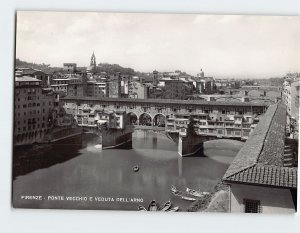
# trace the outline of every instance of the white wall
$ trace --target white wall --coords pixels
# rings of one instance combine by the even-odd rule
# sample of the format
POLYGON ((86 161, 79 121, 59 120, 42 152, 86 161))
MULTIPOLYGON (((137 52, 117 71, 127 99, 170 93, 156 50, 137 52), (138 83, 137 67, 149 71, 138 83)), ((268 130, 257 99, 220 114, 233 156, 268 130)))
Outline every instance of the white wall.
POLYGON ((246 199, 259 200, 262 207, 262 213, 295 213, 295 210, 293 202, 291 193, 289 189, 275 188, 260 186, 249 185, 237 184, 231 184, 231 197, 230 195, 231 202, 231 213, 239 213, 244 212, 244 206, 243 202, 245 198, 246 199))

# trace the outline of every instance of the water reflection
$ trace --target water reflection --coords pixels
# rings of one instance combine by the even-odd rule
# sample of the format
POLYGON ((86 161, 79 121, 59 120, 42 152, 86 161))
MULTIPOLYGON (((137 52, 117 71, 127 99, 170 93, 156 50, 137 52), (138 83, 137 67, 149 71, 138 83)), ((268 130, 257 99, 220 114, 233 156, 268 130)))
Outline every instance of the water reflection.
MULTIPOLYGON (((98 139, 90 135, 75 138, 56 144, 51 145, 43 155, 47 162, 38 162, 26 170, 15 175, 15 179, 13 183, 14 199, 15 206, 23 207, 44 208, 108 209, 136 210, 139 204, 120 202, 90 202, 46 201, 38 202, 21 200, 19 195, 73 195, 111 197, 141 197, 147 203, 154 199, 161 203, 170 199, 183 210, 191 203, 172 196, 170 189, 172 184, 184 189, 188 187, 209 192, 222 176, 236 153, 237 149, 228 148, 224 150, 213 145, 203 149, 203 156, 181 158, 177 153, 177 145, 164 136, 156 133, 135 131, 133 141, 133 149, 128 150, 116 149, 101 151, 95 148, 98 139), (132 167, 137 164, 141 167, 139 172, 133 172, 132 167)), ((29 165, 30 159, 25 159, 24 152, 15 151, 15 158, 25 166, 29 165)), ((25 153, 30 154, 30 147, 25 153)), ((43 159, 39 156, 36 161, 43 159)))

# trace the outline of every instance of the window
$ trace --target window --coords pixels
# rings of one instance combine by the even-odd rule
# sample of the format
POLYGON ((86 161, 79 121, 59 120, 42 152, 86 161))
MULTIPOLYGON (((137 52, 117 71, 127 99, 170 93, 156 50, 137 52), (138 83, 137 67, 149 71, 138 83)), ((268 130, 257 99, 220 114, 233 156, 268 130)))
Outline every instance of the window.
POLYGON ((245 213, 261 213, 261 208, 260 201, 256 200, 252 200, 246 199, 244 201, 245 211, 244 209, 245 213))

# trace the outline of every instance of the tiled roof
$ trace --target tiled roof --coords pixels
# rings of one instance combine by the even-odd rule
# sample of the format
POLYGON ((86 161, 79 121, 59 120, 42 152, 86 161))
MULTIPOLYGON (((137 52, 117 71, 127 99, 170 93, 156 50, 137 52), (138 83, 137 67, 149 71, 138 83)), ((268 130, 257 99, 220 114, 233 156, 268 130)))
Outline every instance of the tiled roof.
POLYGON ((142 103, 167 104, 190 105, 198 105, 203 106, 201 105, 212 106, 243 106, 262 107, 266 107, 269 105, 265 103, 238 102, 229 102, 217 101, 195 100, 188 100, 166 99, 136 99, 114 98, 103 98, 100 100, 94 97, 69 97, 67 96, 63 98, 60 98, 64 101, 86 101, 97 102, 101 101, 114 102, 121 102, 142 103))
POLYGON ((260 185, 274 186, 278 187, 297 188, 297 168, 283 167, 278 166, 266 165, 258 164, 243 170, 226 178, 226 181, 231 181, 240 183, 244 183, 260 185))
POLYGON ((273 118, 267 135, 265 139, 263 150, 261 152, 259 157, 258 162, 265 165, 270 165, 283 166, 283 160, 285 140, 286 120, 286 113, 285 106, 281 104, 279 104, 277 108, 277 110, 273 118))
POLYGON ((228 182, 235 182, 247 184, 273 186, 287 188, 297 188, 297 168, 283 167, 284 142, 285 137, 286 115, 286 110, 285 106, 279 103, 270 106, 252 133, 231 164, 223 177, 223 181, 228 182))
POLYGON ((44 73, 42 71, 34 69, 25 69, 22 71, 22 75, 32 75, 38 72, 44 73))
POLYGON ((15 81, 22 82, 41 82, 41 80, 28 76, 24 76, 20 77, 16 77, 15 80, 15 81))

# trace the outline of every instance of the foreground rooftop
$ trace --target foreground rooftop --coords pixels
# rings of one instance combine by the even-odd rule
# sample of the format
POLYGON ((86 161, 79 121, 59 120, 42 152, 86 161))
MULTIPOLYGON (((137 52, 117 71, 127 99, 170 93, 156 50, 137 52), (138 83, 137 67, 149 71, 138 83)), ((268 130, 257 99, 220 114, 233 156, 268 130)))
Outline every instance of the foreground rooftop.
POLYGON ((230 183, 241 183, 246 184, 270 186, 295 189, 297 186, 297 168, 293 167, 283 167, 283 161, 285 138, 286 116, 286 107, 280 103, 270 106, 254 130, 229 167, 223 177, 223 181, 230 183))

